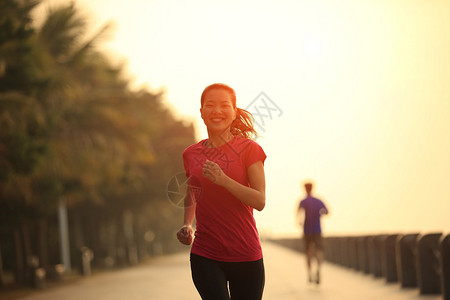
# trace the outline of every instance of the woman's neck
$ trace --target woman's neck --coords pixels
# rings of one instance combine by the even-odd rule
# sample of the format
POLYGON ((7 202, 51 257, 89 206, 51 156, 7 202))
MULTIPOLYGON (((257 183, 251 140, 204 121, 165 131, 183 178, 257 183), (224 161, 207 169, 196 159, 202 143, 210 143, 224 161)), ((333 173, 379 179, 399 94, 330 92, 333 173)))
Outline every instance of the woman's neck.
POLYGON ((220 134, 217 134, 209 132, 208 135, 208 139, 206 142, 206 146, 209 147, 219 147, 229 142, 233 137, 233 135, 228 131, 227 131, 220 134))

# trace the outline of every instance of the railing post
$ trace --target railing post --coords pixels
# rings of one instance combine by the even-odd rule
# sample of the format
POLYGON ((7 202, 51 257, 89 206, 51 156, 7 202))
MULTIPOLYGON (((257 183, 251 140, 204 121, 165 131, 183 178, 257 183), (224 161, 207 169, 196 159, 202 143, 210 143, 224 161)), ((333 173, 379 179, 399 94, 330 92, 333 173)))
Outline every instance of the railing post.
POLYGON ((386 236, 383 241, 383 246, 381 254, 382 264, 382 274, 385 278, 387 282, 395 282, 399 279, 397 278, 396 249, 396 242, 399 234, 392 234, 386 236))
POLYGON ((342 266, 345 266, 346 256, 345 237, 338 237, 337 244, 339 249, 339 253, 338 264, 342 266))
POLYGON ((369 265, 370 273, 371 273, 376 277, 381 277, 382 275, 381 262, 381 257, 382 241, 384 237, 384 235, 377 235, 369 238, 369 265))
POLYGON ((348 237, 348 243, 349 263, 349 267, 355 270, 359 270, 359 265, 357 247, 357 238, 353 236, 352 237, 348 237))
POLYGON ((336 248, 333 242, 334 238, 332 237, 325 237, 323 238, 324 254, 324 258, 329 262, 335 262, 336 250, 336 248))
POLYGON ((418 238, 418 254, 416 259, 417 263, 417 276, 420 294, 439 294, 441 291, 440 275, 439 258, 440 257, 439 250, 439 242, 442 235, 441 233, 435 233, 423 235, 418 238))
POLYGON ((350 254, 350 241, 349 243, 350 238, 347 236, 346 236, 342 238, 343 240, 343 252, 344 258, 343 265, 348 268, 352 267, 351 266, 350 259, 351 261, 350 254))
POLYGON ((416 256, 416 239, 419 234, 407 234, 405 235, 399 236, 396 245, 397 267, 397 272, 400 283, 402 288, 409 287, 417 287, 417 283, 416 256))
POLYGON ((443 300, 450 300, 450 234, 447 235, 442 237, 440 243, 440 250, 441 280, 441 286, 442 290, 443 300))
POLYGON ((368 241, 369 237, 367 236, 361 236, 357 238, 357 250, 359 262, 358 267, 359 265, 359 270, 366 274, 370 273, 369 265, 368 246, 368 241))
POLYGON ((336 237, 332 237, 330 243, 333 250, 332 253, 332 262, 336 264, 337 264, 339 255, 340 255, 340 250, 338 246, 338 241, 337 243, 338 238, 336 237))

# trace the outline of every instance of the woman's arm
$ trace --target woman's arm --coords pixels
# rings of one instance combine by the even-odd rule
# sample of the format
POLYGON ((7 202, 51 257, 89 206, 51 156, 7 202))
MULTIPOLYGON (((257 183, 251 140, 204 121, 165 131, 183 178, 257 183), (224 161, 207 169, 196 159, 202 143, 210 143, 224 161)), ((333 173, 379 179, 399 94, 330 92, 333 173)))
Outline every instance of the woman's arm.
POLYGON ((195 209, 196 205, 195 200, 192 196, 192 192, 190 188, 190 184, 188 179, 188 183, 186 193, 184 200, 184 224, 182 228, 177 232, 177 237, 180 242, 186 245, 191 245, 193 238, 193 230, 192 225, 195 218, 195 209))
POLYGON ((187 183, 186 194, 184 200, 184 225, 192 226, 193 222, 195 218, 195 211, 196 203, 194 198, 193 197, 193 192, 191 189, 190 182, 188 178, 187 183))
POLYGON ((264 167, 262 161, 255 162, 247 168, 247 174, 249 179, 250 187, 243 185, 226 175, 222 170, 219 165, 211 161, 207 160, 203 167, 203 176, 209 179, 219 185, 225 188, 242 202, 260 211, 265 207, 265 178, 264 167))

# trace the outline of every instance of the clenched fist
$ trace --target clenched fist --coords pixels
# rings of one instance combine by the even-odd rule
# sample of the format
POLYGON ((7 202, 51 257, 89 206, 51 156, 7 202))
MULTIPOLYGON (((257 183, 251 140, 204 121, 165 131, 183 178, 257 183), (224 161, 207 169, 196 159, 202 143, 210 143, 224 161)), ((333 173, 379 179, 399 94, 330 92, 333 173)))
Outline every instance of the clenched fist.
POLYGON ((185 245, 189 245, 192 243, 193 239, 193 231, 192 226, 188 225, 184 225, 177 233, 177 237, 180 242, 185 245))
POLYGON ((202 171, 204 177, 208 179, 217 184, 222 185, 226 177, 220 166, 216 163, 212 161, 208 160, 207 159, 203 166, 202 171))

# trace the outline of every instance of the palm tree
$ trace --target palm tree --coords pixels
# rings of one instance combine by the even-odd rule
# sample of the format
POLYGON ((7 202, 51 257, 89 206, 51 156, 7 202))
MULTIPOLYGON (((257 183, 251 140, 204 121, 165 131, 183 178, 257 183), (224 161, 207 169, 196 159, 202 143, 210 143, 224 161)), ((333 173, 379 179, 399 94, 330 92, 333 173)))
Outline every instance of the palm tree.
POLYGON ((30 12, 40 3, 36 0, 26 0, 22 1, 8 0, 4 0, 0 2, 0 93, 15 90, 30 95, 35 88, 40 76, 37 70, 36 61, 32 59, 31 54, 33 50, 31 37, 35 34, 31 24, 30 12))
MULTIPOLYGON (((21 241, 18 238, 19 233, 17 224, 27 215, 26 205, 30 199, 29 176, 38 165, 45 150, 46 123, 45 115, 35 97, 35 93, 45 84, 45 74, 39 71, 41 61, 34 56, 33 39, 34 31, 31 25, 30 11, 40 2, 29 0, 22 1, 6 0, 0 2, 0 158, 0 210, 0 229, 4 230, 6 236, 11 236, 12 230, 17 244, 21 241)), ((16 276, 19 282, 25 280, 23 268, 17 268, 16 276)), ((24 259, 22 255, 16 255, 16 266, 24 266, 24 259)), ((0 265, 0 286, 2 283, 2 265, 0 265)))
MULTIPOLYGON (((159 115, 169 115, 162 109, 161 96, 143 92, 144 97, 131 92, 127 88, 127 82, 121 79, 119 68, 112 67, 102 54, 95 51, 95 41, 106 31, 107 25, 89 40, 81 40, 85 33, 85 21, 80 17, 73 4, 51 10, 38 33, 39 44, 48 54, 48 60, 54 74, 51 91, 42 101, 50 118, 55 123, 49 143, 49 150, 45 165, 35 171, 33 179, 35 190, 43 192, 35 193, 35 197, 39 203, 49 203, 45 207, 55 209, 60 198, 64 197, 72 207, 87 200, 103 207, 118 207, 112 213, 112 219, 121 214, 124 205, 131 203, 122 201, 126 195, 130 196, 135 189, 143 188, 143 179, 148 173, 142 171, 152 167, 155 162, 154 146, 148 136, 149 129, 158 125, 154 120, 159 115)), ((77 248, 82 246, 82 237, 77 248)), ((90 235, 98 232, 90 230, 90 235)), ((100 218, 96 217, 94 221, 99 222, 100 218)))
MULTIPOLYGON (((103 54, 95 51, 95 45, 107 30, 107 25, 91 37, 86 38, 86 21, 81 17, 73 3, 49 10, 43 25, 20 42, 8 36, 2 40, 0 35, 0 54, 7 53, 8 43, 26 44, 29 49, 22 57, 29 65, 22 65, 27 84, 22 86, 10 78, 18 71, 14 64, 6 66, 2 75, 2 60, 0 56, 0 80, 6 77, 0 84, 0 167, 6 167, 8 171, 1 182, 0 207, 1 220, 7 220, 16 241, 17 279, 23 278, 26 272, 25 257, 38 251, 41 267, 47 267, 50 263, 50 252, 47 230, 53 230, 46 224, 55 214, 60 200, 65 199, 69 207, 69 215, 75 220, 86 214, 85 223, 91 223, 95 225, 84 230, 82 224, 73 230, 78 231, 76 248, 90 242, 95 251, 102 251, 116 241, 127 243, 123 230, 123 211, 129 211, 134 215, 133 222, 141 233, 152 227, 158 238, 177 227, 180 217, 170 218, 171 213, 180 215, 181 210, 174 211, 165 197, 166 184, 171 177, 182 169, 180 154, 185 147, 194 141, 193 127, 175 119, 170 111, 164 106, 161 93, 151 93, 147 91, 132 92, 127 88, 128 82, 121 77, 121 67, 113 67, 103 54), (101 230, 116 227, 117 238, 106 236, 107 242, 103 242, 101 230), (32 232, 39 237, 38 245, 31 245, 29 236, 32 232), (162 221, 170 226, 161 226, 162 221)), ((21 9, 14 0, 8 0, 0 5, 15 3, 17 11, 21 9)), ((28 20, 28 9, 24 13, 21 20, 28 20)), ((25 1, 31 9, 36 1, 25 1)), ((27 22, 23 27, 32 28, 27 22)), ((171 241, 161 240, 165 244, 171 241)))

